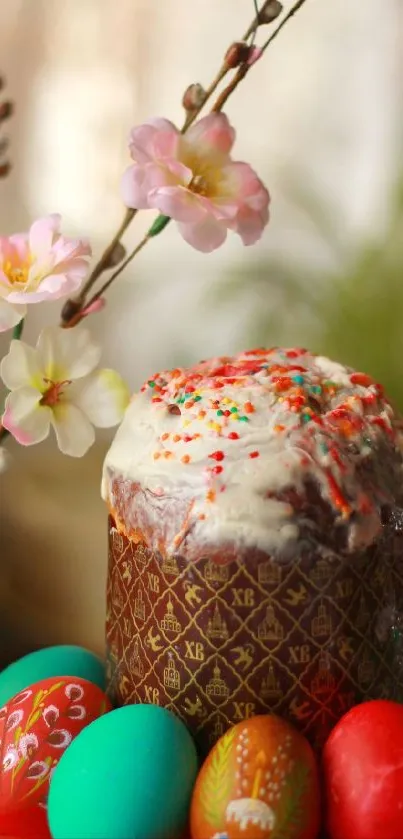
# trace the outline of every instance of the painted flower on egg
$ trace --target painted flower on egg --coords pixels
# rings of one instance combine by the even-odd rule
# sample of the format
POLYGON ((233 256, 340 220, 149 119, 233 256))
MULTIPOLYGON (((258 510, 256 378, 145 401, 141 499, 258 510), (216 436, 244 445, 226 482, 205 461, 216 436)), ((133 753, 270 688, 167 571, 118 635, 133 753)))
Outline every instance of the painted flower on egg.
MULTIPOLYGON (((45 439, 53 425, 59 447, 63 453, 76 457, 82 457, 95 440, 94 427, 111 427, 119 422, 129 401, 129 392, 121 377, 111 369, 96 369, 101 353, 100 347, 91 340, 90 333, 84 329, 65 330, 57 327, 48 327, 41 332, 35 350, 22 341, 12 340, 8 354, 1 363, 0 374, 10 392, 6 400, 2 424, 21 445, 33 445, 45 439)), ((76 691, 75 700, 80 700, 80 691, 76 691)))
POLYGON ((127 206, 135 209, 154 208, 177 222, 181 235, 193 247, 203 252, 211 252, 224 243, 228 229, 238 233, 245 245, 252 245, 260 238, 269 218, 269 193, 252 168, 246 163, 233 161, 230 154, 235 138, 235 132, 224 113, 212 113, 195 123, 184 135, 167 119, 154 119, 132 130, 129 143, 130 152, 135 163, 124 174, 122 184, 123 198, 127 206))
POLYGON ((88 262, 86 258, 91 255, 91 247, 87 241, 68 238, 60 233, 61 216, 54 214, 34 221, 28 233, 16 234, 9 237, 0 237, 0 332, 12 328, 25 317, 27 304, 37 303, 48 300, 54 300, 76 292, 80 287, 88 271, 88 262))
POLYGON ((8 702, 0 712, 0 752, 3 756, 0 765, 0 834, 3 814, 24 808, 46 803, 50 780, 60 758, 72 741, 86 725, 111 709, 109 700, 98 686, 84 680, 78 680, 72 683, 69 677, 56 677, 38 682, 33 689, 23 691, 8 702))

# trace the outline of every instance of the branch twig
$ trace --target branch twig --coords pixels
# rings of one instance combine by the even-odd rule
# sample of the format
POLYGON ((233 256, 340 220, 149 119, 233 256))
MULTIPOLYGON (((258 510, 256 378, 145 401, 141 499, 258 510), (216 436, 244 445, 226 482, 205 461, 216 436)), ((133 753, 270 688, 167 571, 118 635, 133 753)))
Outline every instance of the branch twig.
MULTIPOLYGON (((229 97, 235 90, 250 70, 253 65, 249 65, 244 62, 238 69, 235 75, 227 87, 223 90, 214 104, 212 110, 216 112, 222 110, 229 97)), ((278 35, 287 23, 304 4, 308 0, 298 0, 285 16, 282 21, 271 35, 266 41, 261 48, 262 54, 266 51, 268 47, 278 35)))
MULTIPOLYGON (((75 326, 82 318, 86 295, 99 277, 107 268, 114 250, 138 211, 129 209, 111 242, 94 268, 75 302, 80 306, 80 310, 75 312, 62 324, 66 329, 75 326)), ((187 114, 180 133, 184 134, 193 123, 230 69, 224 61, 219 71, 208 88, 201 104, 193 111, 187 114)), ((113 274, 93 296, 86 306, 90 305, 102 296, 102 295, 132 260, 145 246, 153 237, 163 229, 164 225, 155 232, 148 232, 138 245, 113 274)), ((210 111, 214 112, 221 111, 230 96, 246 76, 253 65, 244 62, 238 68, 230 82, 219 95, 210 111)), ((261 48, 261 53, 265 52, 270 44, 275 39, 286 24, 304 4, 307 0, 297 0, 278 26, 261 48)), ((254 18, 247 30, 243 39, 245 41, 256 32, 259 26, 259 14, 255 14, 254 18)), ((255 10, 257 5, 254 0, 255 10)))

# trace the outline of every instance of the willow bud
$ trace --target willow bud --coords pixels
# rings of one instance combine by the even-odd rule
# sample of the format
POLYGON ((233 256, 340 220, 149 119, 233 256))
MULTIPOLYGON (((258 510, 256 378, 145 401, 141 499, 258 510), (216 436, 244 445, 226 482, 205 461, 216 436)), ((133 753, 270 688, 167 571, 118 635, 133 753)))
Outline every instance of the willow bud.
POLYGON ((14 109, 13 104, 9 101, 5 101, 0 104, 0 122, 5 120, 9 118, 13 113, 14 109))
POLYGON ((104 266, 105 270, 113 268, 120 264, 126 256, 126 250, 122 243, 118 242, 113 249, 109 256, 107 261, 104 266))
POLYGON ((7 162, 6 162, 2 164, 0 162, 0 178, 5 178, 10 173, 11 169, 11 164, 7 162))
POLYGON ((82 301, 79 299, 68 299, 63 305, 61 313, 61 317, 62 323, 66 324, 79 313, 82 307, 82 301))
POLYGON ((244 63, 248 60, 250 53, 250 47, 247 43, 243 42, 234 42, 228 49, 224 60, 225 64, 228 69, 233 69, 244 63))
POLYGON ((206 96, 206 92, 202 85, 198 83, 194 83, 189 85, 182 98, 182 105, 187 112, 193 112, 199 110, 204 103, 206 96))
POLYGON ((282 3, 277 0, 266 0, 266 1, 259 12, 258 18, 259 24, 268 24, 272 22, 282 13, 283 9, 282 3))

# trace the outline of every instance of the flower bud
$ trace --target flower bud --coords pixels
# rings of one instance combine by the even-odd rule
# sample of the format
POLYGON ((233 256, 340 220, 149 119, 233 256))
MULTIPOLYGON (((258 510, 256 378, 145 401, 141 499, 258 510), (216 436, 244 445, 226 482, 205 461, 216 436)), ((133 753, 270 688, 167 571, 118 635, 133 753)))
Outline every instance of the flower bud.
POLYGON ((118 242, 113 249, 113 250, 104 266, 105 270, 113 268, 120 264, 126 256, 126 250, 122 243, 118 242))
POLYGON ((183 96, 182 100, 182 104, 184 108, 187 112, 192 112, 200 109, 205 101, 206 92, 202 85, 198 83, 193 83, 188 87, 183 96))
POLYGON ((2 164, 0 164, 0 178, 5 178, 9 173, 11 169, 11 167, 10 163, 6 162, 2 164))
POLYGON ((10 101, 6 101, 0 104, 0 122, 1 122, 7 119, 12 115, 14 108, 13 109, 13 105, 10 101))
POLYGON ((80 312, 82 305, 82 301, 78 298, 76 299, 68 299, 63 305, 61 313, 61 317, 62 323, 66 324, 80 312))
POLYGON ((259 24, 268 24, 272 22, 280 15, 283 10, 283 4, 277 0, 266 0, 260 11, 258 16, 259 24))
POLYGON ((93 314, 101 312, 105 308, 106 304, 106 299, 102 297, 97 298, 91 303, 84 308, 81 312, 82 317, 86 317, 93 314))
POLYGON ((252 66, 256 61, 260 59, 263 54, 263 49, 255 45, 250 48, 250 53, 247 62, 248 66, 252 66))
POLYGON ((247 43, 243 42, 234 42, 229 48, 226 53, 224 61, 227 68, 231 69, 235 68, 244 63, 248 60, 250 52, 250 47, 247 43))

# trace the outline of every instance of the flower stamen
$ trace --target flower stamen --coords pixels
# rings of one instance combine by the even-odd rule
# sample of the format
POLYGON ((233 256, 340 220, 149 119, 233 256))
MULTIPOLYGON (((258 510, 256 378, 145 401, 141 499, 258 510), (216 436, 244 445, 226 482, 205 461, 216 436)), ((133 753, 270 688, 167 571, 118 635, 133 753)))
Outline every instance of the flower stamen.
POLYGON ((50 385, 45 392, 44 392, 39 404, 45 406, 52 407, 59 403, 65 391, 61 389, 71 384, 71 380, 66 380, 59 382, 54 382, 48 378, 44 378, 43 380, 45 384, 49 384, 50 385))
POLYGON ((3 271, 9 281, 11 285, 20 285, 18 284, 26 285, 28 278, 29 266, 28 261, 24 264, 15 267, 9 259, 3 266, 3 271))
POLYGON ((193 192, 200 195, 204 196, 208 196, 209 192, 209 186, 208 179, 202 175, 198 174, 199 175, 194 175, 189 185, 189 189, 193 192))

